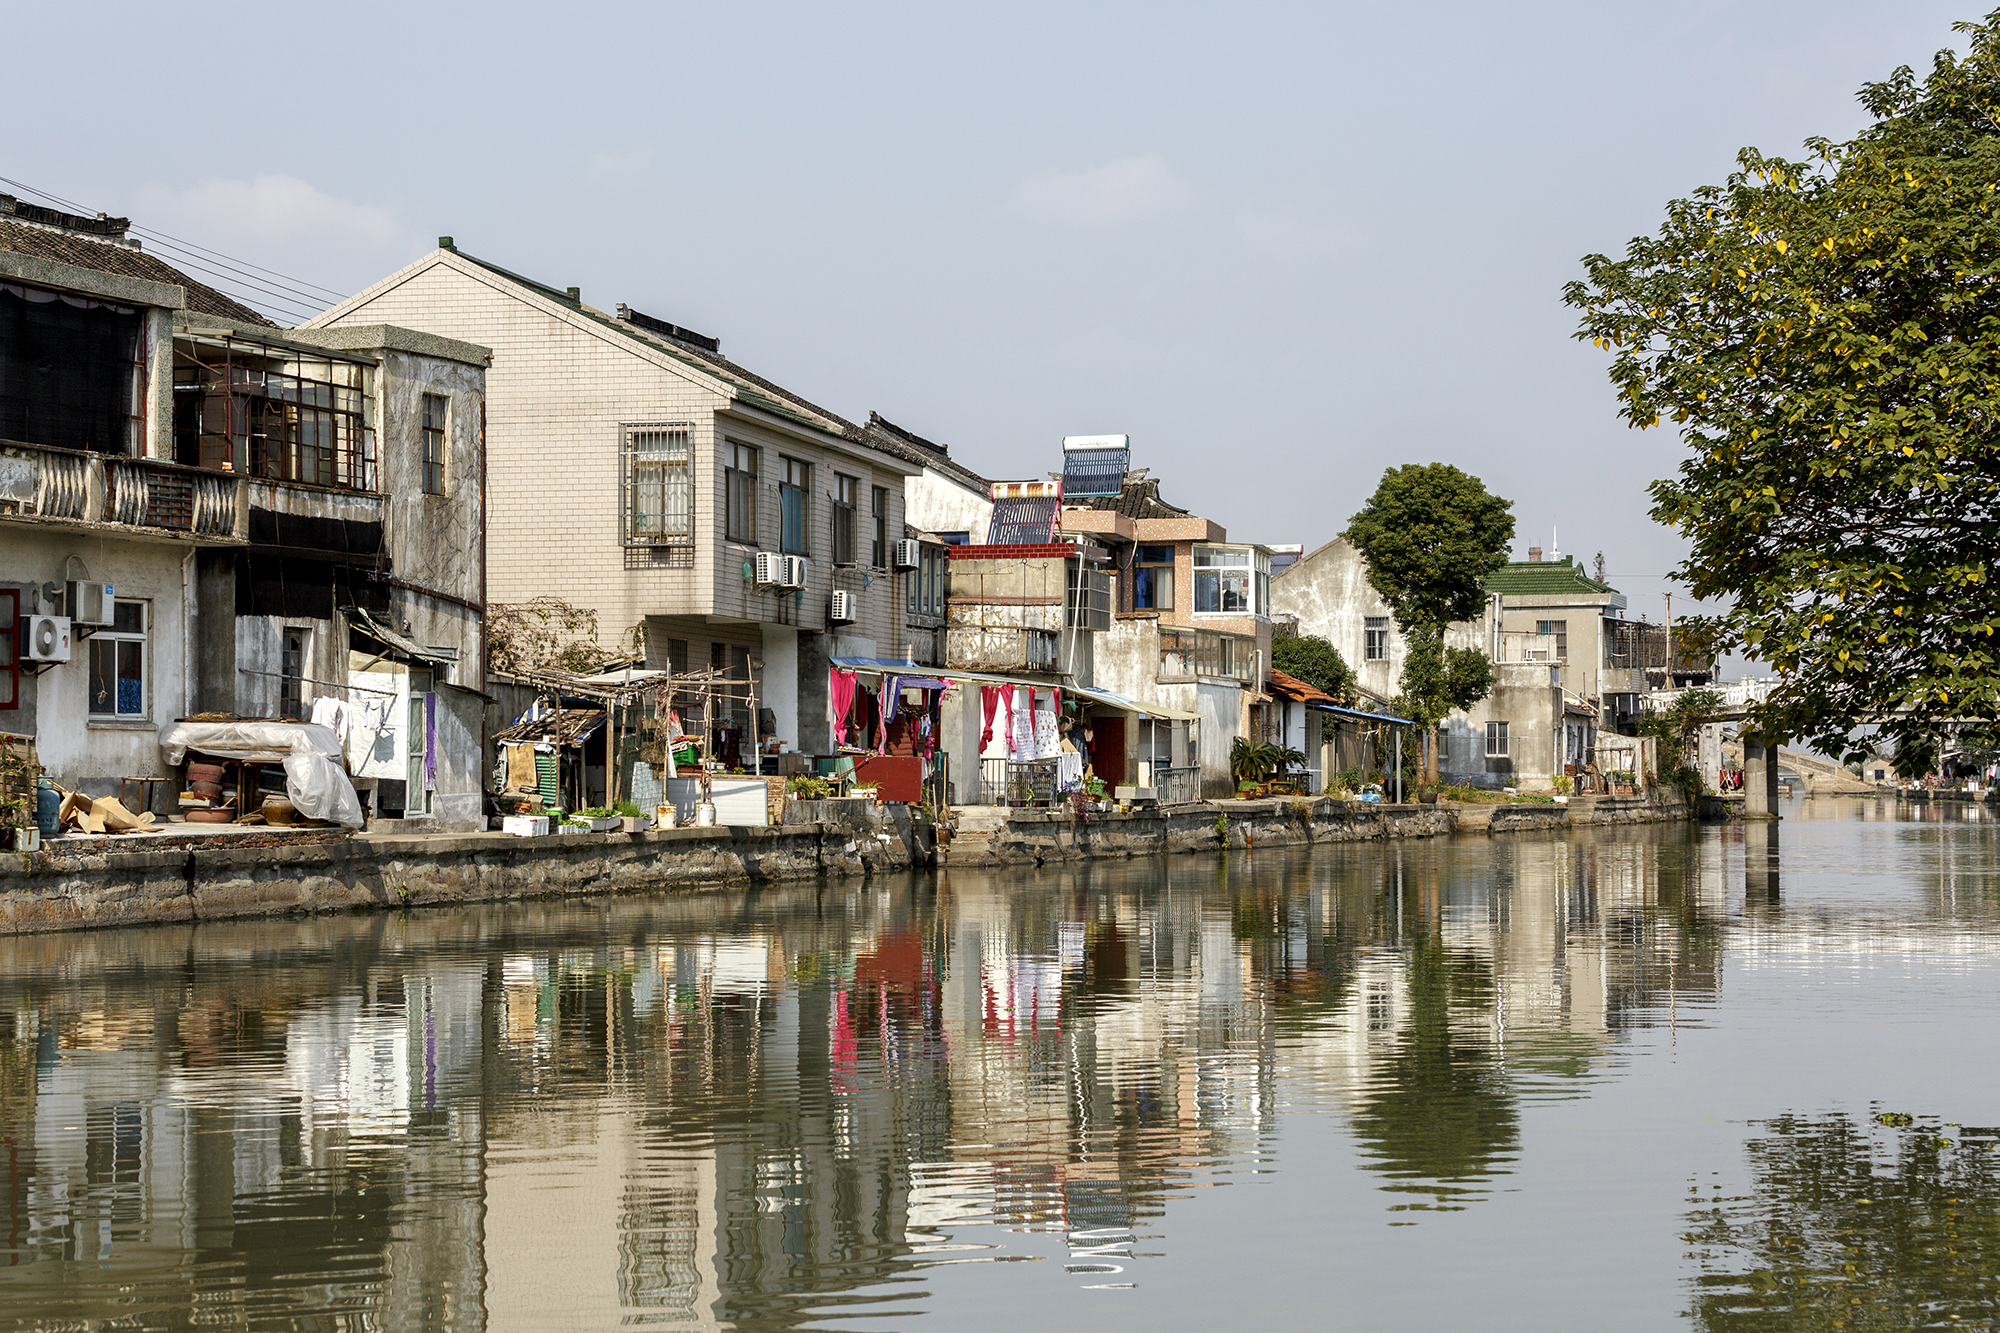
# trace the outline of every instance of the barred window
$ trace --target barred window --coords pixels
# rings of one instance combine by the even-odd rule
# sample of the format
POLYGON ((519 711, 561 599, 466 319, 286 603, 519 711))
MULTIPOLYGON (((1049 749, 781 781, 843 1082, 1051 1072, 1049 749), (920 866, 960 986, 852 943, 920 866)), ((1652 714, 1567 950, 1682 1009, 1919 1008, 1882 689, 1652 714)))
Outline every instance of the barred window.
POLYGON ((1160 657, 1158 679, 1162 681, 1193 680, 1196 673, 1196 634, 1190 630, 1175 630, 1163 628, 1159 631, 1160 657))
POLYGON ((1067 627, 1109 632, 1111 624, 1111 590, 1109 573, 1101 569, 1071 565, 1067 572, 1067 603, 1065 621, 1067 627))
POLYGON ((637 546, 679 545, 692 543, 691 432, 687 424, 634 426, 626 428, 624 458, 626 526, 626 544, 637 546))

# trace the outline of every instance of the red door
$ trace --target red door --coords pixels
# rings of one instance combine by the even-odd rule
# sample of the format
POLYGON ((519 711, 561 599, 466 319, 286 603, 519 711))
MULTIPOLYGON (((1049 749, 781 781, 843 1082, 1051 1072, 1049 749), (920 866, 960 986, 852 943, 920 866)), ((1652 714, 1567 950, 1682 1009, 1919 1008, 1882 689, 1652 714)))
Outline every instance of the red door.
POLYGON ((1125 765, 1127 719, 1122 715, 1110 716, 1099 716, 1091 720, 1092 735, 1089 759, 1093 772, 1109 786, 1125 785, 1128 781, 1125 765))

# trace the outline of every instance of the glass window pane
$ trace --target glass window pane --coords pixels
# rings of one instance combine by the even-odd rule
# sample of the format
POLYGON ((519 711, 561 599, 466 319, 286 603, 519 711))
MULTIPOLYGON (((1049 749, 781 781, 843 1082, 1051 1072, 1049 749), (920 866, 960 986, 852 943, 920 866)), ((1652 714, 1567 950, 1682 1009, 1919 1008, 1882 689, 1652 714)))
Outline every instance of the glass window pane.
POLYGON ((115 712, 115 641, 98 638, 89 641, 90 659, 89 709, 92 714, 110 714, 115 712))
POLYGON ((1197 612, 1215 612, 1221 609, 1220 577, 1218 573, 1197 571, 1194 578, 1195 604, 1193 609, 1197 612))
POLYGON ((121 715, 138 715, 144 713, 143 680, 144 643, 136 641, 121 641, 116 644, 117 654, 117 713, 121 715))
POLYGON ((143 604, 136 602, 115 602, 114 607, 114 621, 110 632, 125 634, 144 634, 143 604))

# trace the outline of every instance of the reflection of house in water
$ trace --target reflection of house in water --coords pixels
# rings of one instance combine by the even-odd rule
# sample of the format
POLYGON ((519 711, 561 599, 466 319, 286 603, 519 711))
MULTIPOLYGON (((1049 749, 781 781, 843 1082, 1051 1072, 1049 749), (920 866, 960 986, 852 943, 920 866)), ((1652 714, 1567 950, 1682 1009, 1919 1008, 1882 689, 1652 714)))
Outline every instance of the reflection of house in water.
POLYGON ((1279 1106, 1341 1114, 1379 1180, 1419 1207, 1458 1204, 1509 1167, 1522 1097, 1565 1094, 1616 1066, 1620 1033, 1699 1008, 1713 997, 1725 844, 1670 832, 1357 849, 1003 877, 954 872, 950 881, 611 900, 367 921, 202 927, 195 950, 169 933, 1 942, 0 1115, 24 1165, 12 1202, 16 1290, 50 1291, 50 1317, 109 1319, 128 1285, 146 1308, 276 1320, 281 1310, 345 1310, 357 1326, 408 1328, 789 1327, 817 1323, 833 1303, 871 1301, 978 1227, 1062 1230, 1082 1244, 1170 1213, 1172 1197, 1268 1152, 1279 1106))

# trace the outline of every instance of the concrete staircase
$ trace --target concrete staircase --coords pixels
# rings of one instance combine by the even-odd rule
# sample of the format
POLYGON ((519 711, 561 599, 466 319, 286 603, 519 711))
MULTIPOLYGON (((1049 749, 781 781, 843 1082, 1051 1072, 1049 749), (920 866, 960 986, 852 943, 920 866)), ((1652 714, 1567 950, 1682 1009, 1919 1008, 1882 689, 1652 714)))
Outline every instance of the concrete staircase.
POLYGON ((1006 827, 1007 808, 994 806, 964 806, 951 809, 956 832, 940 862, 944 865, 975 865, 987 863, 991 857, 994 838, 1006 827))

